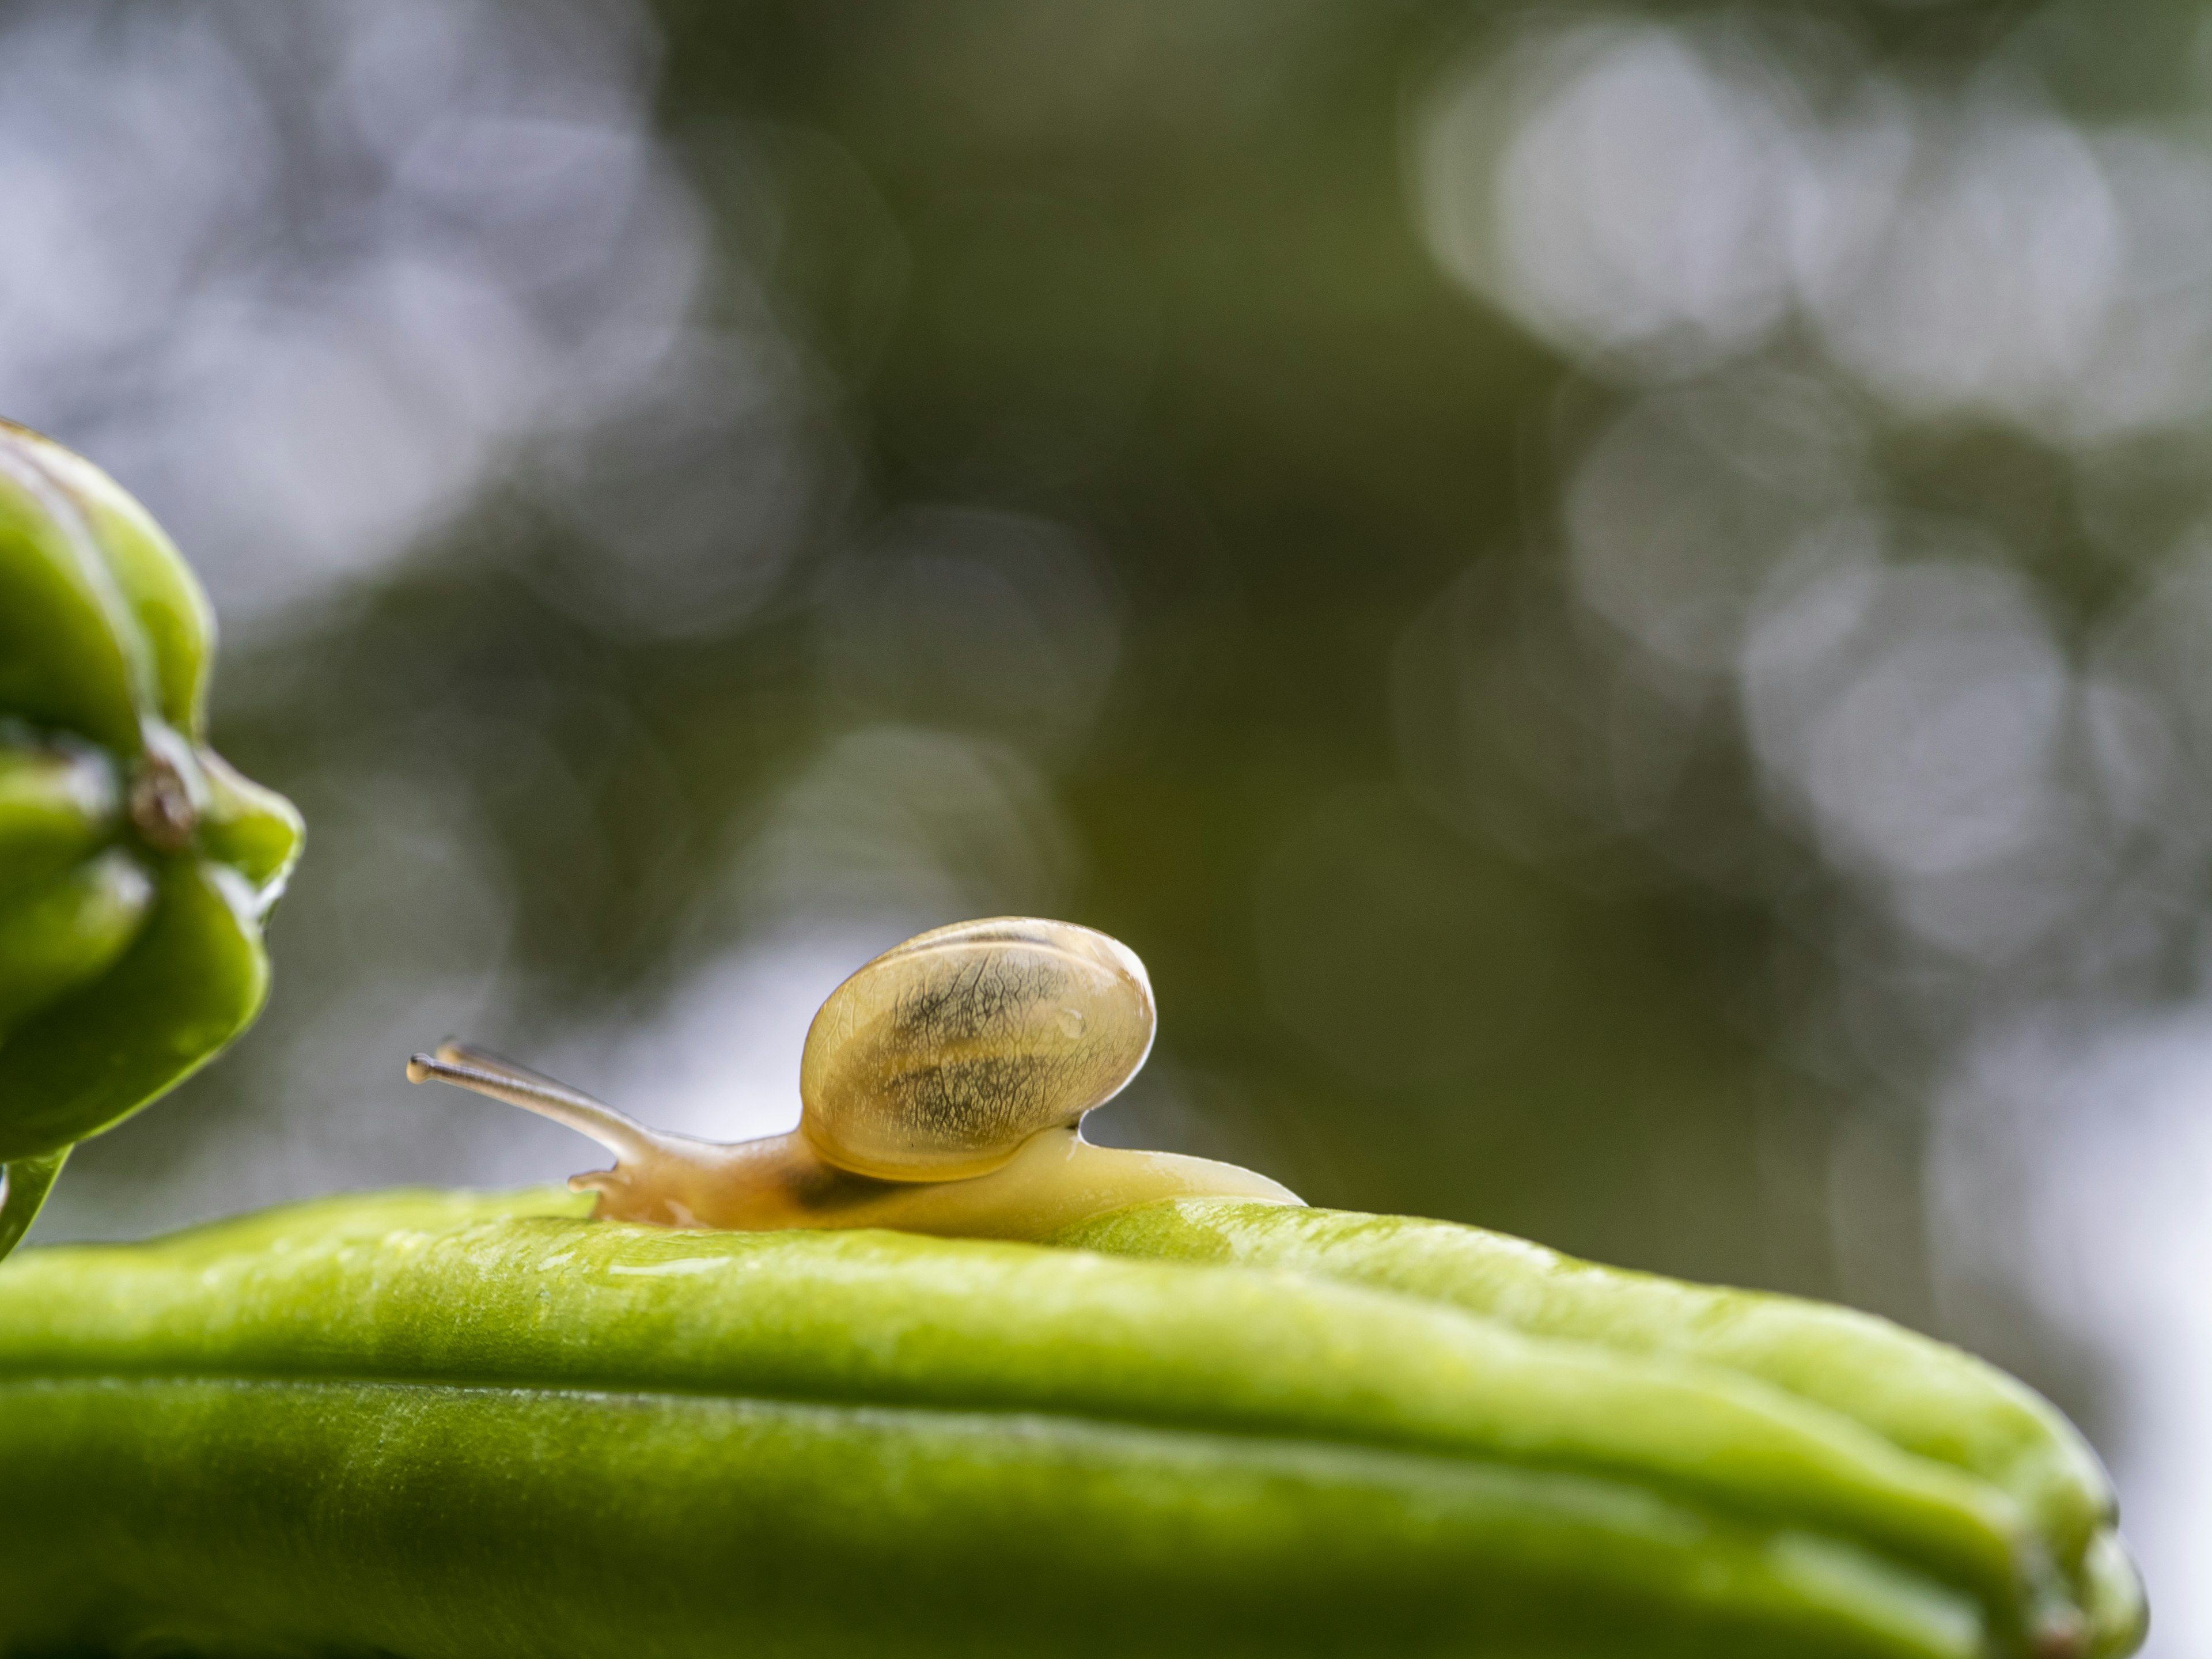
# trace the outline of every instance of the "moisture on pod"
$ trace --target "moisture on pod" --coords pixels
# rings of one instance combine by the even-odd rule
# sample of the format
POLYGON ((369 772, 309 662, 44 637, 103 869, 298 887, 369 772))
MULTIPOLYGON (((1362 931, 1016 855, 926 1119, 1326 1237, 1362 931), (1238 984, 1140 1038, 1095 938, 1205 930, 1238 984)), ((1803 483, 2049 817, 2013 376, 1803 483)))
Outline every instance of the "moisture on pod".
POLYGON ((103 471, 35 432, 0 422, 0 1255, 21 1237, 71 1146, 145 1105, 214 1055, 255 1018, 269 977, 260 927, 300 849, 302 826, 289 802, 238 775, 204 744, 204 703, 214 650, 213 617, 195 578, 152 518, 103 471))

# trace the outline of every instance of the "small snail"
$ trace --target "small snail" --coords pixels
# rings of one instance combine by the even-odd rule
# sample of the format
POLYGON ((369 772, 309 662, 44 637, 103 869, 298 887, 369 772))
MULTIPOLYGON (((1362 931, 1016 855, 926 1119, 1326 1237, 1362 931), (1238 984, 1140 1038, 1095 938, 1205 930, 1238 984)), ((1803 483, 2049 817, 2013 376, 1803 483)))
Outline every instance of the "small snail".
POLYGON ((1159 1198, 1207 1195, 1299 1204, 1281 1185, 1240 1167, 1187 1156, 1098 1147, 1080 1136, 1081 1117, 1119 1092, 1146 1060, 1157 1018, 1143 963, 1119 941, 1082 926, 1028 917, 965 921, 921 934, 867 963, 833 992, 811 1023, 801 1061, 802 1122, 791 1133, 727 1145, 659 1132, 561 1083, 456 1042, 409 1061, 410 1081, 443 1080, 539 1113, 588 1135, 616 1155, 614 1168, 571 1177, 573 1189, 598 1191, 597 1217, 684 1227, 746 1230, 881 1227, 949 1236, 1037 1238, 1091 1217, 1159 1198))

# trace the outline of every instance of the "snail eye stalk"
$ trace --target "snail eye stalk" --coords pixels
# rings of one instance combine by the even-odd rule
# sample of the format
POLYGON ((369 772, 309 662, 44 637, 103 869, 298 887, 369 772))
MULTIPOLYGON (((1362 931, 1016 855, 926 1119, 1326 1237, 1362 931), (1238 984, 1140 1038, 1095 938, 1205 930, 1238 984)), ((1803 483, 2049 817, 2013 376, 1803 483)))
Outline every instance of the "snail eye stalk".
POLYGON ((489 1053, 449 1040, 432 1054, 416 1054, 407 1063, 409 1082, 441 1081, 534 1112, 585 1134, 622 1160, 642 1160, 661 1149, 661 1138, 644 1124, 586 1094, 489 1053))

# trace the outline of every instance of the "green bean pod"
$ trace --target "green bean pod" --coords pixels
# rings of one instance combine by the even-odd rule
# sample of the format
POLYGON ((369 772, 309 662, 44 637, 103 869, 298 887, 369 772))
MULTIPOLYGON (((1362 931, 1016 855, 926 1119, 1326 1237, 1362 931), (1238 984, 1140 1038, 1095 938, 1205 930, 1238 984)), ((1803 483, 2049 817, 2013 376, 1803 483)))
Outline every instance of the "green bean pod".
POLYGON ((214 646, 213 619, 195 578, 151 518, 102 471, 34 433, 0 422, 0 1255, 23 1234, 70 1146, 137 1109, 208 1060, 253 1019, 266 994, 268 972, 260 927, 300 848, 301 821, 289 802, 240 777, 204 744, 204 702, 214 646))
POLYGON ((2051 1567, 2020 1504, 1999 1486, 1754 1376, 1681 1357, 1523 1332, 1438 1301, 1274 1270, 1116 1259, 1087 1251, 878 1232, 690 1232, 580 1219, 568 1196, 404 1194, 319 1201, 143 1245, 30 1251, 0 1279, 0 1653, 112 1652, 166 1638, 205 1652, 385 1652, 410 1656, 1204 1652, 1540 1656, 2042 1656, 2080 1651, 2048 1619, 2051 1567))
POLYGON ((1455 1307, 1532 1335, 1600 1345, 1628 1355, 1667 1356, 1754 1378, 1862 1425, 1905 1451, 1962 1469, 2006 1492, 2017 1502, 2067 1579, 2069 1595, 2087 1623, 2083 1650, 2099 1655, 2130 1653, 2143 1638, 2148 1615, 2139 1580, 2117 1535, 2117 1504, 2096 1453, 2057 1409, 2022 1383, 1974 1357, 1866 1313, 1798 1298, 1691 1284, 1577 1260, 1530 1242, 1461 1224, 1193 1198, 1139 1206, 1062 1231, 1054 1243, 1129 1256, 1279 1269, 1455 1307))

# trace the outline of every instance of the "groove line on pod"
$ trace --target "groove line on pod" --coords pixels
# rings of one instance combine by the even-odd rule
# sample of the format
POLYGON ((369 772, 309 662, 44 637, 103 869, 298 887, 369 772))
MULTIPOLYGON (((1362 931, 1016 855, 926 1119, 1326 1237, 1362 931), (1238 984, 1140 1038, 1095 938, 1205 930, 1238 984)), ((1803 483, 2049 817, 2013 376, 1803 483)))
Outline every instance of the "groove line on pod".
MULTIPOLYGON (((185 1527, 165 1583, 190 1601, 198 1583, 182 1569, 200 1536, 167 1486, 143 1487, 147 1474, 209 1465, 246 1483, 261 1526, 286 1526, 290 1571, 380 1571, 355 1553, 363 1545, 406 1553, 415 1535, 390 1523, 414 1492, 426 1449, 442 1460, 455 1425, 481 1425, 489 1458, 459 1473, 517 1534, 557 1545, 567 1526, 546 1522, 540 1500, 564 1515, 603 1501, 593 1482, 558 1493, 531 1484, 564 1470, 579 1411, 599 1429, 586 1454, 608 1472, 642 1455, 634 1513, 679 1540, 712 1516, 774 1550, 790 1517, 763 1522, 763 1496, 802 1504, 801 1528, 846 1540, 854 1493, 821 1497, 817 1455, 896 1506, 903 1528, 935 1511, 1013 1544, 1031 1510, 1073 1500, 1133 1562, 1172 1578, 1191 1564, 1151 1531, 1152 1521, 1193 1496, 1206 1516, 1183 1543, 1225 1549, 1232 1565, 1248 1547, 1285 1572, 1353 1517, 1384 1504, 1402 1523, 1391 1537, 1427 1562, 1411 1582, 1441 1608, 1493 1595, 1554 1595, 1561 1583, 1598 1584, 1618 1617, 1641 1608, 1720 1639, 1728 1653, 1775 1652, 1774 1642, 1813 1636, 1819 1653, 1897 1659, 1978 1659, 1986 1630, 1969 1596, 1851 1540, 1784 1524, 1750 1525, 1629 1481, 1328 1440, 1211 1434, 1045 1413, 816 1403, 654 1390, 240 1376, 104 1376, 0 1379, 0 1470, 25 1459, 28 1475, 89 1469, 92 1503, 117 1482, 146 1499, 138 1525, 185 1527), (973 1501, 999 1478, 1016 1480, 1012 1513, 973 1501), (6 1426, 36 1424, 46 1400, 46 1427, 11 1449, 6 1426), (93 1439, 80 1466, 56 1425, 93 1439), (1271 1519, 1256 1534, 1245 1530, 1257 1504, 1271 1519)), ((868 1548, 890 1549, 907 1535, 896 1528, 867 1534, 868 1548)), ((696 1557, 721 1573, 729 1564, 710 1552, 696 1557)), ((1336 1563, 1307 1559, 1325 1578, 1336 1563)))
POLYGON ((14 1389, 88 1387, 132 1390, 204 1385, 309 1391, 381 1390, 423 1398, 507 1398, 606 1401, 641 1406, 679 1402, 770 1413, 805 1413, 839 1421, 960 1425, 1000 1431, 1021 1425, 1091 1434, 1157 1437, 1162 1443, 1229 1443, 1256 1451, 1304 1452, 1397 1462, 1407 1468, 1468 1471, 1636 1495, 1736 1533, 1778 1535, 1798 1532, 1844 1543, 1900 1571, 1918 1574, 1925 1569, 1870 1538, 1818 1528, 1791 1527, 1772 1513, 1665 1474, 1540 1456, 1504 1456, 1427 1440, 1336 1433, 1286 1434, 1275 1425, 1160 1413, 1114 1415, 1025 1405, 962 1407, 879 1392, 791 1394, 677 1386, 641 1387, 576 1376, 544 1382, 491 1372, 453 1372, 433 1377, 335 1370, 305 1375, 235 1368, 203 1370, 0 1372, 0 1398, 14 1389))
POLYGON ((1230 1443, 1246 1454, 1426 1479, 1461 1474, 1595 1501, 1632 1503, 1665 1512, 1710 1532, 1746 1538, 1816 1537, 1850 1548, 1917 1577, 1919 1571, 1867 1541, 1697 1502, 1665 1485, 1595 1470, 1520 1462, 1331 1436, 1302 1436, 1030 1409, 999 1410, 863 1400, 830 1400, 665 1389, 623 1388, 443 1378, 434 1380, 336 1375, 306 1377, 239 1373, 98 1373, 0 1376, 0 1395, 80 1392, 141 1397, 186 1389, 325 1398, 356 1395, 457 1404, 476 1401, 722 1409, 737 1416, 878 1430, 930 1429, 998 1437, 1133 1443, 1165 1452, 1201 1453, 1211 1444, 1230 1443))

